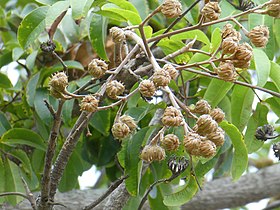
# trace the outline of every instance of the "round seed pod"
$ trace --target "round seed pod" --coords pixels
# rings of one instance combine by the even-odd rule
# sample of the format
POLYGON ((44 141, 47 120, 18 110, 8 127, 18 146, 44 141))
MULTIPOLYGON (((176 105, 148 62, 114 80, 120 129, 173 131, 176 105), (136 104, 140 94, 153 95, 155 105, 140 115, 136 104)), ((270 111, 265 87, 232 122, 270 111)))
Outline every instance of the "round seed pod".
POLYGON ((223 27, 222 34, 221 33, 222 39, 224 39, 229 37, 236 38, 239 42, 241 39, 241 34, 234 29, 233 25, 228 23, 229 24, 227 24, 223 27))
POLYGON ((225 117, 225 113, 219 108, 215 108, 214 110, 213 108, 210 112, 210 116, 218 123, 222 122, 223 121, 225 117))
POLYGON ((198 134, 193 132, 189 132, 188 135, 185 136, 183 142, 184 147, 187 152, 192 155, 199 156, 200 154, 200 144, 202 143, 202 139, 204 139, 204 137, 203 137, 198 134))
POLYGON ((157 86, 155 87, 163 86, 161 87, 167 86, 170 82, 171 78, 169 74, 166 70, 162 69, 159 69, 158 71, 157 69, 152 77, 152 79, 154 83, 157 86))
POLYGON ((218 127, 218 125, 216 121, 212 119, 211 115, 205 114, 199 117, 196 123, 196 124, 193 129, 199 134, 204 136, 205 135, 209 134, 216 131, 218 127))
POLYGON ((166 155, 165 154, 165 150, 161 147, 157 145, 146 145, 142 151, 140 157, 143 160, 150 163, 151 162, 156 161, 160 161, 164 160, 166 155))
POLYGON ((222 48, 223 54, 234 54, 236 51, 238 47, 238 41, 236 37, 229 37, 225 38, 222 42, 222 48))
POLYGON ((247 43, 243 43, 238 46, 236 51, 234 55, 235 59, 238 60, 250 61, 252 57, 253 53, 252 51, 253 51, 252 47, 247 43))
POLYGON ((108 64, 105 63, 105 61, 98 59, 94 59, 89 63, 88 68, 88 70, 89 74, 96 78, 101 78, 105 73, 108 69, 108 64))
POLYGON ((59 92, 63 92, 68 85, 68 79, 67 75, 63 72, 57 72, 59 73, 54 73, 51 78, 49 82, 49 84, 50 88, 55 90, 59 92))
POLYGON ((192 111, 195 113, 200 114, 209 114, 210 110, 211 110, 211 106, 209 104, 206 100, 200 99, 202 100, 200 100, 196 103, 195 107, 192 111))
POLYGON ((125 89, 124 85, 122 83, 115 80, 112 81, 108 83, 106 88, 106 92, 108 96, 109 97, 113 99, 117 99, 118 96, 122 94, 123 94, 123 93, 125 89))
POLYGON ((249 37, 251 42, 257 47, 265 47, 268 42, 269 38, 269 31, 267 26, 262 25, 254 27, 249 33, 248 36, 249 37))
POLYGON ((142 96, 150 98, 151 97, 155 94, 156 88, 154 82, 150 80, 144 80, 140 82, 139 87, 139 92, 140 92, 142 96))
POLYGON ((161 11, 163 14, 164 15, 168 18, 172 18, 177 17, 180 15, 181 15, 182 11, 182 7, 181 3, 177 0, 165 0, 162 5, 161 7, 161 11))
POLYGON ((83 98, 80 104, 80 106, 81 110, 90 112, 94 112, 97 111, 99 100, 95 97, 92 95, 88 95, 84 97, 83 98))
POLYGON ((114 137, 114 138, 118 139, 122 139, 127 137, 130 133, 131 132, 129 128, 125 123, 121 122, 117 122, 116 124, 115 122, 111 130, 114 137))
POLYGON ((234 67, 244 69, 248 69, 250 66, 251 61, 249 60, 250 61, 242 60, 234 60, 232 61, 234 66, 234 67))
POLYGON ((171 78, 171 79, 175 80, 178 76, 179 74, 177 69, 176 71, 176 68, 171 64, 165 64, 163 67, 163 69, 167 71, 169 74, 171 78))
POLYGON ((137 127, 137 125, 135 121, 132 117, 127 115, 124 115, 120 117, 120 122, 125 123, 129 128, 131 132, 135 130, 137 127))
POLYGON ((180 126, 182 123, 183 122, 182 115, 180 111, 181 110, 179 110, 174 107, 171 106, 166 108, 163 115, 162 120, 163 125, 168 126, 180 126))
POLYGON ((118 43, 120 43, 124 41, 126 37, 125 36, 124 30, 118 27, 112 27, 109 31, 112 37, 113 41, 113 42, 118 43))
POLYGON ((265 13, 269 15, 270 16, 277 18, 280 18, 280 4, 276 3, 278 4, 271 4, 267 5, 267 7, 265 13))
POLYGON ((219 6, 218 2, 209 2, 202 8, 201 13, 201 14, 207 18, 207 19, 211 21, 216 20, 218 19, 221 13, 221 8, 219 6))
POLYGON ((161 141, 161 143, 162 147, 166 149, 168 151, 176 151, 178 148, 180 144, 179 138, 176 135, 172 134, 167 134, 161 141))
POLYGON ((213 142, 209 140, 206 140, 201 142, 199 150, 200 150, 200 156, 207 158, 213 157, 215 155, 216 151, 216 146, 213 142))
POLYGON ((206 137, 211 141, 218 147, 218 146, 222 146, 224 143, 224 132, 222 128, 218 127, 218 129, 214 132, 209 134, 208 133, 206 137))
POLYGON ((226 62, 222 62, 219 64, 217 73, 219 77, 219 78, 223 79, 225 81, 236 81, 237 76, 233 63, 230 61, 224 61, 226 62))

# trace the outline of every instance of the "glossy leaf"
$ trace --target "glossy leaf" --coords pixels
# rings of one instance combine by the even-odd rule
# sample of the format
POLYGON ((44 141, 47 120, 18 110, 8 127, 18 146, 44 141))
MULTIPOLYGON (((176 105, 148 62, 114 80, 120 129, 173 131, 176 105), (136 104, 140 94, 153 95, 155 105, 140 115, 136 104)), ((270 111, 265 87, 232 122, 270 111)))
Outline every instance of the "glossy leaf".
POLYGON ((74 19, 80 19, 84 17, 87 13, 90 7, 94 0, 70 0, 70 4, 72 9, 72 15, 74 19))
POLYGON ((48 9, 48 11, 46 15, 46 19, 45 20, 47 29, 48 28, 50 28, 54 22, 63 12, 69 8, 69 1, 59 1, 55 3, 48 9))
POLYGON ((11 155, 21 162, 22 166, 26 172, 27 173, 31 176, 32 170, 31 163, 29 158, 27 154, 22 150, 13 150, 8 153, 11 155))
POLYGON ((212 33, 211 38, 211 49, 210 47, 211 51, 210 49, 211 52, 215 52, 220 46, 222 40, 221 35, 221 29, 217 27, 212 33))
POLYGON ((30 146, 43 151, 46 149, 46 146, 43 139, 36 133, 34 131, 23 128, 13 128, 4 133, 0 140, 0 144, 1 143, 9 145, 16 146, 17 144, 26 145, 30 146))
POLYGON ((41 33, 45 30, 45 19, 47 12, 49 8, 48 6, 44 6, 38 8, 34 10, 25 17, 21 23, 18 29, 18 41, 22 48, 27 48, 30 44, 36 40, 41 33))
POLYGON ((208 38, 205 34, 205 33, 200 30, 196 29, 197 30, 194 30, 186 32, 181 33, 171 36, 171 39, 174 40, 179 40, 194 39, 196 38, 196 40, 200 41, 207 45, 210 45, 210 42, 208 38))
POLYGON ((4 113, 0 111, 0 136, 3 136, 1 135, 7 131, 7 130, 11 129, 11 126, 9 122, 4 113))
POLYGON ((26 64, 27 68, 31 70, 32 71, 34 67, 36 59, 38 52, 39 51, 35 51, 31 53, 26 59, 26 64))
POLYGON ((4 74, 0 72, 0 88, 6 88, 4 89, 9 88, 13 87, 13 86, 7 75, 4 74))
POLYGON ((243 173, 247 168, 248 162, 248 154, 246 146, 244 140, 244 138, 238 129, 238 128, 231 124, 225 121, 224 121, 219 124, 221 127, 226 133, 230 138, 233 146, 234 148, 233 163, 232 161, 231 173, 233 180, 238 180, 243 173))
POLYGON ((26 94, 27 102, 29 105, 29 106, 33 107, 35 98, 37 84, 39 80, 40 76, 40 72, 39 72, 35 74, 30 78, 30 79, 27 84, 26 90, 26 94))
POLYGON ((142 21, 140 16, 136 13, 128 10, 117 8, 111 7, 113 8, 103 8, 102 11, 106 11, 112 13, 118 14, 119 15, 132 25, 139 25, 142 21))
POLYGON ((280 90, 280 65, 276 63, 271 61, 271 64, 270 77, 275 85, 277 86, 279 92, 280 90))
POLYGON ((59 0, 35 0, 36 2, 46 5, 52 5, 58 1, 59 0))
POLYGON ((276 42, 275 36, 276 38, 278 33, 274 32, 274 26, 275 18, 271 17, 272 16, 265 15, 264 18, 264 25, 268 27, 269 31, 269 37, 268 42, 265 48, 264 47, 264 51, 267 55, 270 60, 274 60, 273 59, 275 55, 275 51, 277 47, 276 42))
POLYGON ((90 125, 105 136, 108 136, 110 134, 111 124, 111 111, 109 110, 104 110, 96 112, 90 120, 90 125))
POLYGON ((241 132, 245 128, 251 114, 252 110, 252 105, 254 98, 254 92, 250 88, 239 85, 236 85, 233 89, 231 101, 231 116, 232 122, 241 132))
POLYGON ((34 107, 36 111, 36 112, 40 118, 46 125, 50 125, 53 119, 48 109, 45 104, 44 100, 46 100, 49 102, 51 102, 47 99, 49 99, 49 90, 48 90, 45 88, 40 88, 36 89, 36 92, 34 100, 34 107))
POLYGON ((268 107, 267 106, 260 103, 259 102, 257 106, 252 116, 251 116, 247 125, 246 133, 245 134, 245 143, 249 154, 254 152, 261 148, 264 142, 265 141, 257 140, 255 136, 256 130, 259 126, 264 126, 262 125, 267 124, 267 115, 269 111, 268 107))
POLYGON ((258 80, 258 86, 263 87, 266 83, 268 80, 268 79, 270 72, 270 62, 266 54, 260 49, 255 48, 254 50, 253 48, 254 60, 254 61, 256 69, 258 80))
POLYGON ((137 14, 138 14, 138 11, 137 10, 132 3, 129 2, 124 0, 107 0, 112 3, 113 3, 121 8, 125 10, 131 11, 137 14))
POLYGON ((216 107, 226 95, 233 85, 233 83, 223 81, 223 80, 212 79, 204 95, 204 99, 208 101, 208 102, 212 107, 216 107))

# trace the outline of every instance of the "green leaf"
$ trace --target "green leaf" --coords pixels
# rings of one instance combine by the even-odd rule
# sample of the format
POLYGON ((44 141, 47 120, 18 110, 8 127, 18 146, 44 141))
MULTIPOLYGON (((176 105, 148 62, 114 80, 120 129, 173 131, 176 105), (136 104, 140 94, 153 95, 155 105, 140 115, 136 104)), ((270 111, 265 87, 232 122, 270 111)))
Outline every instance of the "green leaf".
POLYGON ((280 19, 274 19, 274 26, 273 27, 275 35, 276 35, 275 38, 278 45, 279 47, 280 45, 280 36, 277 35, 280 34, 280 19))
POLYGON ((133 4, 125 0, 107 0, 112 3, 113 3, 121 8, 125 10, 131 11, 137 14, 138 14, 138 12, 136 8, 135 8, 133 4))
POLYGON ((3 136, 1 135, 7 131, 7 130, 11 129, 11 126, 9 122, 4 113, 0 111, 0 136, 3 136))
POLYGON ((35 0, 36 2, 46 5, 52 5, 58 1, 59 0, 35 0))
POLYGON ((245 87, 244 86, 236 85, 233 89, 231 101, 231 115, 232 123, 242 132, 243 130, 246 126, 252 111, 252 105, 254 98, 254 93, 251 88, 245 87))
POLYGON ((97 14, 93 14, 92 16, 92 20, 90 24, 89 33, 90 39, 94 49, 101 58, 107 61, 108 61, 108 58, 105 49, 105 42, 107 30, 107 23, 106 18, 102 17, 102 16, 97 14))
POLYGON ((35 51, 31 53, 26 59, 26 64, 27 68, 31 70, 31 72, 34 67, 36 59, 38 52, 39 51, 35 51))
POLYGON ((52 121, 52 116, 49 111, 46 105, 45 104, 44 100, 47 100, 50 104, 49 97, 49 91, 45 88, 38 88, 36 91, 35 97, 34 100, 34 107, 36 111, 36 112, 40 118, 46 125, 50 125, 52 121))
POLYGON ((13 87, 13 86, 7 75, 4 74, 0 72, 0 82, 1 80, 0 84, 0 88, 5 88, 5 89, 13 87))
POLYGON ((262 25, 264 24, 264 16, 260 16, 259 14, 249 14, 248 17, 248 26, 249 26, 248 30, 252 30, 255 26, 262 25))
POLYGON ((233 83, 222 81, 223 80, 212 79, 204 95, 204 99, 208 101, 208 102, 212 107, 216 107, 222 100, 226 95, 233 85, 233 83))
POLYGON ((12 52, 10 51, 8 52, 4 52, 0 54, 0 69, 3 65, 4 66, 8 64, 13 61, 12 58, 12 52))
POLYGON ((8 153, 20 161, 25 171, 31 176, 32 170, 31 164, 28 156, 23 150, 13 150, 8 153))
POLYGON ((268 80, 268 79, 270 72, 270 61, 265 53, 260 49, 255 48, 254 50, 253 48, 254 60, 254 61, 256 69, 258 80, 258 86, 263 87, 266 83, 268 80))
POLYGON ((194 30, 186 32, 181 33, 171 36, 171 39, 174 40, 180 41, 188 39, 192 39, 196 38, 197 40, 202 42, 207 45, 210 45, 210 42, 208 38, 205 34, 205 33, 200 30, 196 29, 197 30, 194 30))
POLYGON ((252 116, 251 116, 247 125, 247 127, 245 135, 245 143, 249 154, 254 152, 261 148, 264 143, 264 141, 258 140, 255 137, 256 129, 260 126, 267 124, 267 115, 269 111, 268 107, 267 106, 260 103, 259 102, 257 106, 252 116))
POLYGON ((59 1, 55 3, 48 9, 48 10, 45 21, 46 23, 46 28, 50 28, 54 22, 63 12, 69 8, 69 1, 59 1))
POLYGON ((27 145, 43 151, 46 149, 46 144, 45 144, 43 139, 36 133, 34 131, 23 128, 13 128, 4 133, 0 140, 0 144, 1 143, 9 145, 14 146, 18 144, 27 145))
POLYGON ((167 206, 178 206, 182 205, 190 200, 196 193, 198 189, 198 187, 194 176, 191 175, 187 184, 185 184, 183 188, 179 191, 174 193, 173 194, 164 196, 164 198, 163 203, 167 206))
POLYGON ((45 30, 45 19, 47 12, 49 8, 48 6, 44 6, 36 9, 27 15, 23 20, 20 25, 18 29, 18 41, 22 48, 27 48, 30 44, 36 40, 39 35, 45 30))
POLYGON ((22 48, 18 47, 14 48, 13 47, 12 57, 14 61, 18 60, 24 53, 24 50, 22 48))
POLYGON ((70 0, 70 4, 72 9, 72 17, 77 20, 77 19, 81 19, 81 18, 85 17, 85 16, 87 13, 90 7, 94 0, 70 0))
POLYGON ((214 52, 220 47, 220 45, 222 40, 221 35, 221 29, 217 27, 212 33, 211 38, 211 50, 209 51, 214 52))
POLYGON ((105 136, 108 136, 110 134, 111 118, 111 111, 109 110, 104 110, 96 112, 90 120, 90 125, 105 136))
POLYGON ((270 77, 273 82, 277 87, 279 92, 280 90, 280 65, 276 63, 271 61, 270 77))
POLYGON ((266 15, 264 17, 264 25, 268 27, 269 31, 269 37, 268 42, 264 50, 267 55, 268 56, 270 60, 274 60, 273 59, 275 55, 275 51, 277 47, 276 42, 275 36, 276 38, 278 33, 274 32, 274 23, 276 19, 270 16, 266 15))
POLYGON ((102 8, 102 11, 106 11, 108 12, 115 13, 122 16, 127 22, 133 25, 138 25, 142 22, 141 17, 138 15, 139 14, 128 10, 117 8, 102 8))
POLYGON ((277 116, 280 117, 280 109, 279 111, 280 103, 280 99, 275 97, 271 97, 265 100, 265 102, 269 104, 270 107, 277 116))
POLYGON ((39 80, 40 76, 40 72, 39 72, 35 74, 30 78, 30 79, 27 84, 26 91, 26 96, 28 105, 32 107, 34 106, 34 103, 36 91, 37 84, 39 80))
POLYGON ((238 180, 246 169, 248 164, 248 154, 244 140, 244 138, 238 129, 238 128, 231 124, 225 121, 224 121, 219 124, 221 127, 226 133, 230 138, 234 149, 233 161, 231 170, 231 174, 234 181, 238 180))

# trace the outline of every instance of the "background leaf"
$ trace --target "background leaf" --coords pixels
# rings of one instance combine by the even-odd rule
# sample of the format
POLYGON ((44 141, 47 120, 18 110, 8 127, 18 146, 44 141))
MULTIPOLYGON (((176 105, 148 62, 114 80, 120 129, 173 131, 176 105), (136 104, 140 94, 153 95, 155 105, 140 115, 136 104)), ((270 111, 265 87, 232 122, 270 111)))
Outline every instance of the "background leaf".
POLYGON ((268 80, 268 79, 270 72, 270 62, 266 54, 260 49, 254 48, 253 51, 254 57, 254 61, 256 69, 258 80, 258 86, 263 87, 266 83, 268 80))

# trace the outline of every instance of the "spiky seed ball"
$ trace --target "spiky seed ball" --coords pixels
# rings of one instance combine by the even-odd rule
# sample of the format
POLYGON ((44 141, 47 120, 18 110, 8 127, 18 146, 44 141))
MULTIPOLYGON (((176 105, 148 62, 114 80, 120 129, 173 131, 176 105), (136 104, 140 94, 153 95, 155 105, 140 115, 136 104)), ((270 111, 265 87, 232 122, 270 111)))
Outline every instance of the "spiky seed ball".
POLYGON ((216 131, 218 127, 218 125, 216 121, 212 119, 212 117, 210 115, 206 114, 202 115, 201 115, 198 119, 195 126, 193 127, 194 131, 201 135, 206 135, 216 131))
POLYGON ((267 26, 262 25, 254 27, 249 33, 248 36, 249 37, 251 42, 257 47, 265 47, 268 42, 269 38, 269 30, 267 26))
POLYGON ((156 88, 154 82, 150 80, 144 80, 140 82, 139 87, 139 92, 140 92, 142 96, 150 98, 151 97, 155 94, 156 88))
POLYGON ((181 3, 177 0, 165 0, 162 5, 161 7, 161 11, 163 14, 164 15, 168 18, 172 18, 177 17, 180 15, 181 15, 182 11, 182 7, 181 3))
POLYGON ((117 99, 118 96, 122 94, 123 94, 123 93, 125 89, 124 85, 122 83, 115 80, 114 80, 110 82, 109 82, 106 87, 106 92, 108 96, 109 97, 113 99, 117 99))
POLYGON ((137 125, 135 121, 132 117, 127 115, 124 115, 120 117, 120 122, 125 123, 129 128, 131 132, 135 130, 137 127, 137 125))
POLYGON ((177 69, 176 71, 176 68, 171 64, 165 64, 163 67, 163 69, 167 71, 169 74, 171 78, 171 79, 175 80, 178 76, 179 74, 177 69))
POLYGON ((209 134, 207 134, 206 138, 207 136, 207 140, 208 139, 214 143, 217 147, 220 146, 222 146, 224 144, 224 140, 225 134, 222 128, 218 127, 218 129, 216 131, 209 134))
POLYGON ((218 77, 224 80, 224 81, 228 81, 233 82, 231 81, 236 81, 237 76, 236 71, 232 62, 233 61, 226 61, 224 62, 220 62, 220 65, 219 63, 217 74, 218 72, 218 77))
POLYGON ((101 78, 105 73, 108 69, 108 64, 105 63, 105 61, 98 59, 94 59, 89 63, 88 68, 88 70, 89 74, 96 78, 101 78))
POLYGON ((171 78, 169 74, 166 70, 162 69, 159 69, 158 71, 157 69, 152 77, 152 79, 154 83, 156 86, 157 87, 161 87, 159 86, 165 87, 163 86, 168 86, 168 85, 170 82, 171 78))
POLYGON ((166 155, 165 154, 165 150, 161 147, 157 145, 146 145, 142 151, 140 157, 143 160, 150 163, 151 162, 156 161, 160 161, 164 160, 166 155))
POLYGON ((250 61, 252 57, 253 53, 253 50, 251 46, 247 43, 243 43, 239 45, 234 55, 235 59, 238 60, 250 61))
POLYGON ((171 106, 166 108, 163 115, 162 120, 163 125, 168 126, 180 126, 182 124, 183 120, 182 115, 180 111, 181 110, 179 110, 174 107, 171 106))
POLYGON ((213 142, 209 140, 206 140, 201 142, 199 150, 200 150, 200 156, 207 158, 213 157, 215 155, 216 151, 216 146, 213 142))
POLYGON ((210 107, 209 103, 205 100, 202 99, 198 101, 195 105, 195 106, 194 110, 191 110, 195 113, 200 114, 209 114, 209 113, 211 109, 211 105, 210 107))
POLYGON ((222 34, 221 33, 222 39, 224 39, 229 37, 236 38, 239 42, 241 39, 241 34, 234 29, 233 25, 228 23, 229 24, 227 24, 223 27, 222 34))
POLYGON ((202 143, 202 139, 206 138, 204 137, 203 137, 198 134, 194 132, 189 132, 188 135, 185 136, 183 142, 184 147, 187 152, 192 155, 199 156, 200 154, 200 144, 202 143))
POLYGON ((59 73, 54 73, 51 78, 49 82, 49 84, 50 88, 51 88, 59 92, 64 92, 65 88, 68 86, 68 79, 67 75, 63 72, 57 72, 59 73))
POLYGON ((221 13, 221 8, 219 6, 218 2, 209 2, 202 8, 201 13, 201 14, 207 18, 207 19, 211 21, 216 20, 218 19, 221 13))
POLYGON ((124 41, 125 39, 125 34, 124 30, 118 27, 112 27, 109 32, 110 32, 111 36, 112 36, 113 42, 118 43, 120 43, 124 41))
POLYGON ((114 123, 114 125, 113 125, 111 130, 114 137, 114 138, 122 140, 120 139, 122 139, 127 137, 130 133, 131 132, 129 128, 125 123, 121 122, 116 122, 118 123, 114 123))
POLYGON ((215 108, 214 110, 213 108, 210 112, 210 116, 218 123, 222 122, 223 121, 225 117, 225 113, 219 108, 215 108))
POLYGON ((234 54, 236 51, 238 47, 238 42, 237 38, 233 37, 229 37, 225 38, 222 42, 222 48, 223 54, 234 54))
POLYGON ((271 4, 267 5, 267 7, 265 13, 269 15, 270 16, 277 18, 280 18, 280 4, 276 3, 278 4, 271 4))
POLYGON ((92 95, 88 95, 84 97, 83 98, 80 104, 80 106, 81 110, 90 112, 94 112, 97 111, 99 100, 95 97, 92 95))
POLYGON ((179 138, 176 135, 172 134, 167 134, 161 141, 161 143, 162 147, 166 149, 168 151, 176 151, 178 148, 180 144, 179 138))

